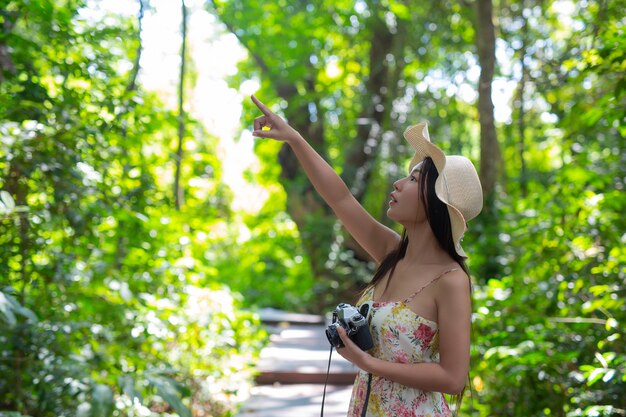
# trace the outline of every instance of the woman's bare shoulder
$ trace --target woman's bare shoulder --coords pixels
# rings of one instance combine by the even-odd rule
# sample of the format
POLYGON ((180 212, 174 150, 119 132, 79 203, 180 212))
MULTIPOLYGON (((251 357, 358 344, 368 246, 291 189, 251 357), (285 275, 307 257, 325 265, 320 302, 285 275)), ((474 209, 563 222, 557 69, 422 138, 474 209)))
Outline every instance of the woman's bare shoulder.
POLYGON ((471 281, 468 275, 460 266, 456 265, 456 267, 452 266, 443 273, 438 281, 439 293, 444 296, 453 293, 469 294, 471 289, 471 281))

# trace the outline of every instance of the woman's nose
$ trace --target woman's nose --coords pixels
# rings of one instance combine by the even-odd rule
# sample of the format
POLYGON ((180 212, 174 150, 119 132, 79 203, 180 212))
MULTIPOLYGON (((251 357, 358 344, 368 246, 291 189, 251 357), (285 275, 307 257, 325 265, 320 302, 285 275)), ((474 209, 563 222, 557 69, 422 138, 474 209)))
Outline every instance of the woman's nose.
POLYGON ((400 180, 398 180, 394 182, 393 185, 393 189, 397 191, 398 190, 399 190, 398 184, 400 183, 400 180))

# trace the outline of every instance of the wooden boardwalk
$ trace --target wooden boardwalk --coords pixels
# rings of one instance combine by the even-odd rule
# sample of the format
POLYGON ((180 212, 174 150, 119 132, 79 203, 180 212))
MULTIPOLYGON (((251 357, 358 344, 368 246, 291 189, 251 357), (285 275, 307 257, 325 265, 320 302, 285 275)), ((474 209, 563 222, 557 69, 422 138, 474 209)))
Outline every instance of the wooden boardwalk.
MULTIPOLYGON (((322 402, 323 385, 326 378, 330 346, 325 334, 326 323, 321 316, 294 314, 273 310, 262 310, 261 317, 271 335, 270 344, 262 351, 258 368, 260 372, 250 398, 242 406, 236 417, 320 417, 322 402)), ((333 351, 324 410, 324 417, 344 417, 347 412, 353 382, 357 369, 351 364, 333 351)))
MULTIPOLYGON (((313 384, 279 385, 267 385, 254 387, 250 398, 242 407, 236 416, 241 417, 320 417, 323 385, 313 384)), ((324 417, 345 417, 347 413, 352 386, 327 386, 326 399, 324 409, 324 417)))

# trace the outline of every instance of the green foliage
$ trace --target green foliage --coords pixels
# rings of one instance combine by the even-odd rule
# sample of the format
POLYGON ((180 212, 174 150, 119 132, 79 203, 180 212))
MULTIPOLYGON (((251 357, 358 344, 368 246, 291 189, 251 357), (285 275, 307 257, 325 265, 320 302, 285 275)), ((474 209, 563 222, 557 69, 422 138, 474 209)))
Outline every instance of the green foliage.
MULTIPOLYGON (((266 190, 260 210, 231 208, 234 191, 224 184, 215 139, 188 117, 182 178, 186 199, 180 212, 171 208, 177 117, 156 98, 138 87, 132 62, 140 43, 135 19, 101 15, 87 1, 11 0, 0 9, 0 385, 0 416, 211 415, 231 415, 252 377, 254 361, 267 338, 251 308, 266 306, 313 312, 351 296, 371 275, 372 265, 361 257, 301 176, 289 182, 277 160, 281 144, 258 140, 255 151, 261 160, 260 171, 247 173, 249 181, 266 190)), ((616 1, 572 3, 573 12, 566 12, 569 2, 526 2, 498 3, 500 80, 516 83, 511 120, 498 126, 504 164, 493 210, 473 221, 464 243, 476 278, 472 381, 475 395, 464 402, 464 413, 481 416, 623 416, 626 387, 625 325, 626 320, 625 160, 626 54, 622 3, 616 1)), ((408 3, 397 1, 244 2, 234 0, 211 2, 211 8, 251 53, 230 81, 236 86, 251 78, 261 81, 259 95, 318 140, 314 144, 347 180, 370 212, 386 223, 384 202, 392 181, 403 174, 408 156, 400 134, 406 125, 429 118, 434 139, 445 151, 479 157, 478 117, 468 90, 475 87, 474 8, 455 2, 408 3), (354 162, 363 150, 372 156, 364 167, 354 162)), ((243 123, 248 127, 256 113, 246 101, 243 123)))
MULTIPOLYGON (((604 10, 589 8, 576 15, 585 31, 578 33, 581 46, 577 52, 583 59, 571 57, 570 45, 555 47, 554 53, 562 54, 562 62, 538 61, 548 73, 560 65, 553 83, 533 92, 533 106, 526 117, 537 121, 528 132, 534 141, 525 152, 528 172, 526 191, 509 181, 507 195, 500 195, 497 234, 481 237, 471 252, 478 254, 472 262, 485 263, 490 260, 481 258, 480 247, 486 239, 495 239, 502 248, 501 256, 490 261, 500 264, 501 276, 477 286, 474 367, 475 398, 465 406, 481 415, 515 416, 519 415, 596 416, 624 415, 625 410, 626 373, 625 336, 626 306, 623 295, 626 285, 625 221, 626 199, 624 192, 624 134, 622 130, 625 100, 623 63, 624 49, 615 36, 624 31, 618 16, 609 13, 615 5, 609 2, 604 10), (549 111, 556 116, 554 124, 541 122, 540 115, 546 113, 545 102, 549 103, 549 111), (600 16, 615 16, 603 23, 601 30, 592 29, 600 16)), ((520 176, 515 144, 510 145, 510 179, 520 176)), ((556 17, 550 24, 561 27, 556 17)))
MULTIPOLYGON (((476 394, 465 406, 466 413, 480 416, 555 415, 621 415, 625 414, 624 337, 625 306, 624 205, 625 59, 623 2, 524 2, 497 3, 494 12, 499 32, 497 81, 516 85, 510 104, 513 110, 510 119, 498 126, 503 162, 498 192, 487 205, 490 209, 472 223, 465 244, 476 280, 476 313, 473 375, 476 394)), ((235 86, 251 78, 261 80, 260 97, 277 98, 273 108, 287 117, 348 181, 363 165, 351 166, 352 146, 359 146, 375 154, 372 171, 365 183, 347 181, 353 190, 364 191, 361 202, 378 218, 385 222, 383 202, 393 179, 402 176, 405 153, 399 132, 414 120, 430 119, 432 136, 444 150, 479 157, 478 118, 471 95, 460 94, 476 81, 472 7, 450 2, 410 4, 394 1, 362 1, 268 4, 234 1, 212 1, 212 8, 251 54, 231 81, 235 86), (368 107, 381 109, 380 134, 373 143, 360 143, 359 125, 369 118, 368 107), (382 68, 388 69, 392 80, 377 92, 367 90, 382 68), (378 61, 376 52, 383 50, 386 36, 394 39, 394 48, 378 61)), ((321 257, 333 275, 312 267, 315 276, 330 282, 321 292, 346 296, 370 276, 372 270, 346 247, 341 232, 324 241, 332 249, 321 257)), ((265 182, 290 172, 275 144, 258 143, 265 182)), ((295 220, 299 213, 293 209, 307 190, 306 181, 296 178, 292 183, 281 178, 295 220)), ((323 213, 311 211, 308 224, 297 223, 305 246, 310 228, 328 227, 323 213)), ((249 125, 256 112, 250 106, 243 122, 249 125)))
POLYGON ((622 236, 599 232, 605 227, 624 227, 623 220, 618 218, 626 203, 618 193, 595 194, 578 181, 575 187, 561 187, 562 181, 573 181, 572 170, 565 168, 557 177, 551 193, 533 194, 534 198, 511 204, 506 223, 515 227, 502 227, 501 236, 503 243, 512 243, 501 260, 510 272, 500 280, 492 279, 477 291, 476 314, 476 359, 474 384, 479 390, 478 400, 486 414, 511 415, 542 415, 547 410, 556 415, 580 415, 588 404, 609 405, 622 409, 626 375, 626 361, 623 353, 625 308, 624 300, 618 296, 624 285, 625 263, 622 236), (604 198, 621 201, 618 207, 606 207, 604 198), (533 249, 540 243, 541 253, 533 249))
POLYGON ((177 212, 171 206, 173 140, 178 120, 155 96, 136 88, 134 68, 126 69, 138 45, 134 20, 117 16, 89 17, 84 2, 53 2, 45 0, 25 3, 12 0, 2 12, 3 26, 0 50, 11 52, 2 56, 0 98, 0 409, 28 415, 55 416, 163 415, 167 412, 189 417, 197 407, 219 416, 232 413, 251 379, 252 365, 265 338, 255 314, 243 311, 238 294, 210 279, 202 260, 189 257, 215 248, 189 238, 229 211, 229 192, 220 182, 221 168, 215 153, 215 139, 207 136, 198 124, 189 120, 198 156, 184 166, 183 181, 189 185, 185 211, 177 212))

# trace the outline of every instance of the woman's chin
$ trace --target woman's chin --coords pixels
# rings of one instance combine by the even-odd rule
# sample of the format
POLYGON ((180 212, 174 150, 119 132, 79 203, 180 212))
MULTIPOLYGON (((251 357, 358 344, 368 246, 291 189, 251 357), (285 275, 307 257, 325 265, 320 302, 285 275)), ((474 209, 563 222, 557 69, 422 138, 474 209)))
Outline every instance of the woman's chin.
POLYGON ((400 222, 400 219, 398 219, 396 213, 394 213, 393 207, 389 207, 387 211, 387 216, 388 218, 397 222, 400 222))

